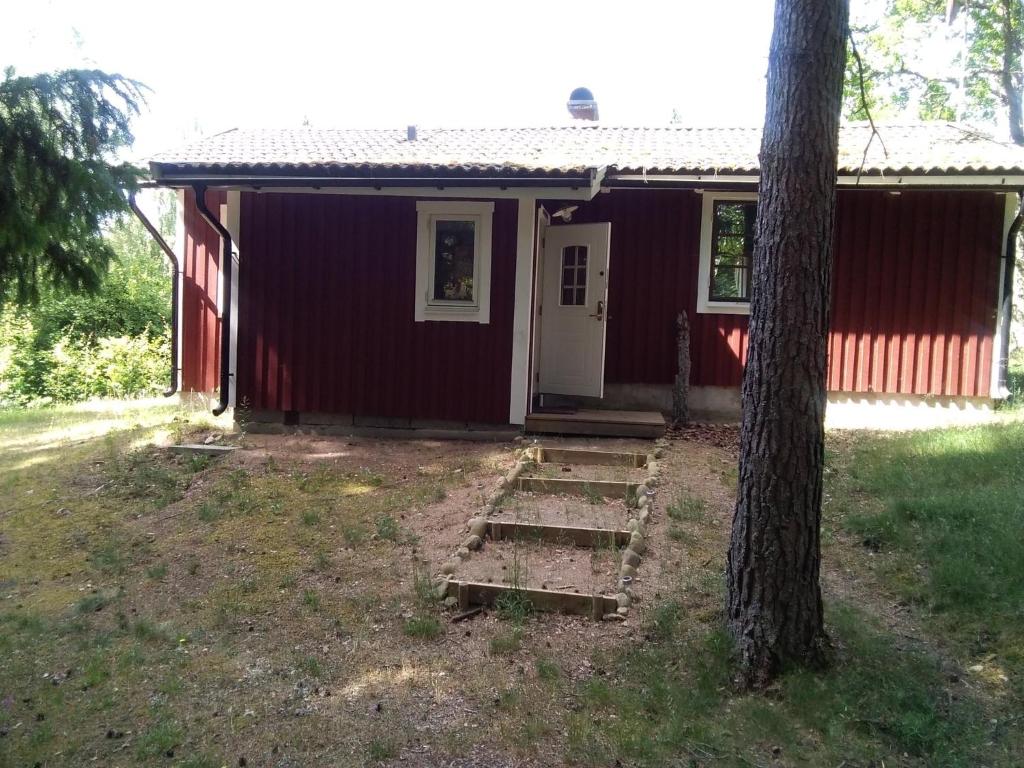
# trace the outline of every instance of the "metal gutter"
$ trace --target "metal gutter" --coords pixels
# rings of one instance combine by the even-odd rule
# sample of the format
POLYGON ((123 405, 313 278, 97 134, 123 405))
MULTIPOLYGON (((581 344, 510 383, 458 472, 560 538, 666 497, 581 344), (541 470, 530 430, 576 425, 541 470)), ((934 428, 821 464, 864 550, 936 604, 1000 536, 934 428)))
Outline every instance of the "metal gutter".
POLYGON ((1002 295, 1000 299, 1000 344, 997 377, 998 392, 1007 394, 1012 307, 1014 288, 1014 272, 1016 257, 1016 245, 1019 231, 1024 220, 1024 189, 1018 191, 1018 211, 1009 228, 1006 239, 1002 279, 1002 295))
POLYGON ((179 333, 179 290, 180 268, 177 256, 158 230, 140 209, 137 204, 134 191, 128 194, 128 205, 166 256, 171 265, 172 277, 171 310, 171 348, 170 352, 171 362, 169 387, 162 392, 165 397, 170 397, 178 391, 180 369, 178 363, 179 333))
POLYGON ((193 187, 197 210, 203 218, 219 235, 222 241, 221 270, 221 280, 224 287, 224 302, 226 309, 222 310, 221 325, 221 341, 219 370, 220 388, 219 401, 211 412, 216 416, 223 414, 229 405, 231 377, 233 373, 230 369, 232 282, 233 255, 231 234, 209 209, 205 199, 206 185, 196 183, 193 187))

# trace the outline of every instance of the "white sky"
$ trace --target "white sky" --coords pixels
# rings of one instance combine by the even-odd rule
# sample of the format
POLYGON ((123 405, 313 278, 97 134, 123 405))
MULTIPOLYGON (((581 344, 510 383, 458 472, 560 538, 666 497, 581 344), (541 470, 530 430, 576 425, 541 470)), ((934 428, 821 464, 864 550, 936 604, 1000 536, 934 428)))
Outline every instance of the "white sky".
POLYGON ((136 124, 136 154, 141 158, 191 138, 233 127, 297 127, 307 118, 314 127, 374 127, 557 124, 568 120, 565 103, 572 88, 584 84, 596 94, 603 124, 666 124, 677 109, 683 123, 758 125, 763 121, 765 74, 772 19, 773 0, 588 0, 506 0, 502 2, 447 0, 280 1, 174 0, 157 4, 143 0, 27 0, 6 4, 0 35, 0 66, 12 65, 22 74, 77 66, 96 67, 140 80, 150 86, 149 108, 136 124))

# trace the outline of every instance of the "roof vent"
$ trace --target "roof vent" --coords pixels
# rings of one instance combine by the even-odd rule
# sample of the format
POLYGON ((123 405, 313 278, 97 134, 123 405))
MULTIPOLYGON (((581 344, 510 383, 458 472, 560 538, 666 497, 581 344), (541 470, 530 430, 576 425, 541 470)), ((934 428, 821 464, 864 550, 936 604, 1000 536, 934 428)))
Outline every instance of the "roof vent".
POLYGON ((588 88, 580 87, 573 90, 570 95, 567 107, 570 114, 574 119, 581 120, 598 121, 598 106, 593 94, 588 88))
POLYGON ((407 140, 411 142, 417 140, 417 127, 414 125, 408 125, 407 128, 407 140))

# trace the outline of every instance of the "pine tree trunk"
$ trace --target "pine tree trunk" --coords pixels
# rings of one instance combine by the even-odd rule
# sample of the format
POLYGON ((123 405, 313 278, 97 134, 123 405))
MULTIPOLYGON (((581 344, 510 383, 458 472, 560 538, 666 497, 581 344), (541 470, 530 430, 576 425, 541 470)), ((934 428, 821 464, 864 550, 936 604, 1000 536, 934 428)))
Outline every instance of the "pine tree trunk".
POLYGON ((785 665, 821 663, 826 645, 819 578, 827 334, 831 277, 838 134, 848 16, 848 0, 777 0, 767 79, 767 108, 760 155, 761 177, 754 252, 748 358, 742 385, 742 424, 739 486, 728 560, 728 624, 740 654, 741 682, 748 687, 764 687, 785 665))

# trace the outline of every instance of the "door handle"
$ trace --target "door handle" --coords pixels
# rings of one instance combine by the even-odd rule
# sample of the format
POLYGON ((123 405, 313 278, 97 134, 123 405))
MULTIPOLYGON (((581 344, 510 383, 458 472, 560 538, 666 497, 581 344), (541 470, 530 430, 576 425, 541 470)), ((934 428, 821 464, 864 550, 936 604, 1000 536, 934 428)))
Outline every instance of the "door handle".
POLYGON ((603 320, 604 314, 604 301, 598 301, 597 305, 597 309, 596 313, 591 314, 588 316, 595 318, 599 321, 603 320))

